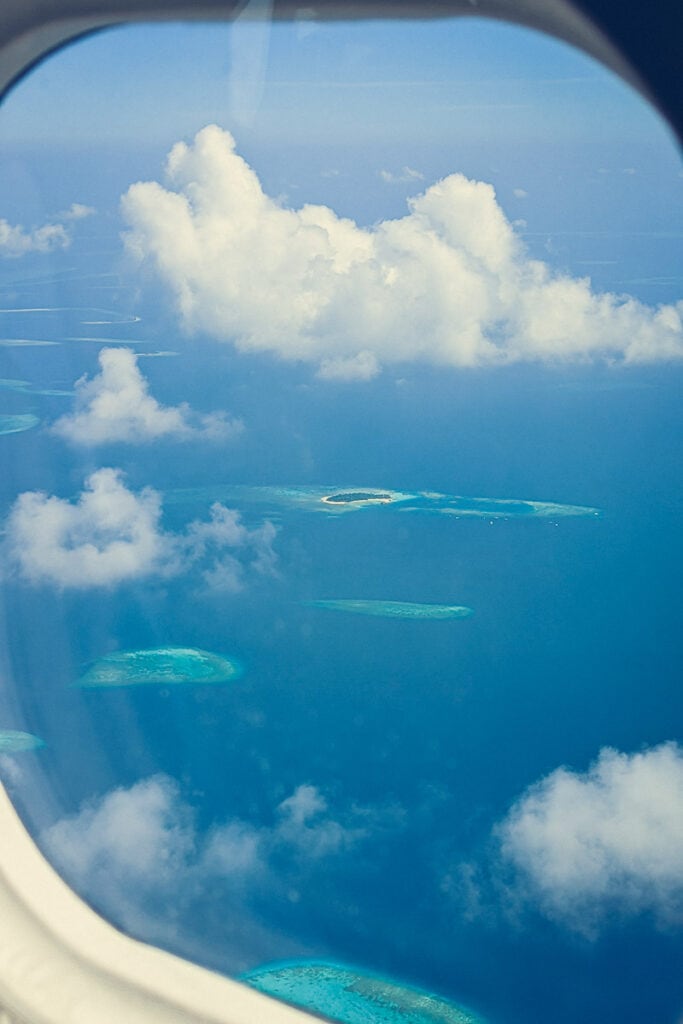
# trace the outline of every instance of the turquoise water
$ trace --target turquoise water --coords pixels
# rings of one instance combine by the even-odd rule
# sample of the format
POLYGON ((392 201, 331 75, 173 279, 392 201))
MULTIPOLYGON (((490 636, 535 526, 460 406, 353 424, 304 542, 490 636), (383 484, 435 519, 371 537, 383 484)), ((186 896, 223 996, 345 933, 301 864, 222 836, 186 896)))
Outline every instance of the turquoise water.
POLYGON ((195 504, 221 501, 250 505, 274 511, 313 511, 336 514, 371 508, 395 508, 405 512, 427 512, 465 517, 498 518, 539 517, 543 518, 596 517, 601 516, 601 510, 595 507, 536 500, 461 496, 429 491, 405 492, 386 488, 323 486, 265 486, 218 485, 205 487, 174 489, 168 493, 167 502, 175 504, 195 504))
POLYGON ((29 381, 10 379, 0 379, 0 389, 15 391, 21 393, 30 393, 45 396, 62 396, 66 397, 73 396, 74 392, 72 390, 35 388, 29 381))
POLYGON ((262 992, 333 1019, 343 1024, 485 1024, 484 1019, 469 1010, 427 992, 377 976, 332 963, 305 961, 266 967, 243 975, 241 980, 262 992))
POLYGON ((305 606, 379 617, 422 620, 433 620, 454 619, 467 617, 472 614, 472 609, 465 606, 408 602, 373 600, 317 600, 304 602, 305 606))
POLYGON ((0 435, 17 433, 28 430, 38 425, 39 421, 38 417, 32 414, 17 414, 15 415, 0 415, 0 435))
POLYGON ((44 742, 38 737, 32 734, 26 732, 15 730, 0 730, 0 753, 19 753, 38 749, 44 746, 44 742))
POLYGON ((82 688, 98 688, 150 685, 216 684, 229 682, 241 677, 242 668, 237 661, 209 652, 192 648, 166 647, 124 652, 117 652, 107 655, 93 664, 78 681, 75 685, 82 688))

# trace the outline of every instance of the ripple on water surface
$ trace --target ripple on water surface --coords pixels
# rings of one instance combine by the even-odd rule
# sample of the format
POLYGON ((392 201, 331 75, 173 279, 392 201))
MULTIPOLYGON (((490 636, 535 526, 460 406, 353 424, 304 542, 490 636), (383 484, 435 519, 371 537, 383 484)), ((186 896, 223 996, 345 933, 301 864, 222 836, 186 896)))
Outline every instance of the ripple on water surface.
POLYGON ((112 653, 95 662, 74 685, 83 688, 98 688, 149 685, 181 685, 226 683, 241 677, 243 669, 239 662, 214 653, 192 648, 166 647, 112 653))
POLYGON ((38 749, 44 746, 44 742, 38 737, 29 733, 15 730, 4 730, 0 729, 0 753, 19 753, 38 749))
POLYGON ((376 600, 355 600, 336 599, 332 600, 316 600, 304 602, 305 606, 379 617, 422 620, 438 620, 463 618, 472 614, 472 609, 465 606, 407 602, 376 600))
POLYGON ((241 980, 265 993, 346 1024, 486 1024, 480 1016, 447 1000, 418 989, 339 965, 316 962, 305 962, 296 964, 284 964, 261 968, 243 975, 241 980))
POLYGON ((38 425, 39 421, 38 417, 32 414, 17 414, 15 415, 0 415, 0 435, 16 433, 28 430, 38 425))

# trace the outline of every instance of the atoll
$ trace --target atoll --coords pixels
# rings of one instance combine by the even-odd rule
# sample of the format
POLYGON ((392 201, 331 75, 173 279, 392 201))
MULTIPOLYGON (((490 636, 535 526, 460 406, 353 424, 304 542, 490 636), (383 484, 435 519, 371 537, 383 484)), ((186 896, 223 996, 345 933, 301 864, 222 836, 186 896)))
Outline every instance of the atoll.
POLYGON ((96 661, 80 678, 75 685, 81 688, 99 688, 150 685, 166 685, 213 684, 232 682, 242 675, 242 667, 237 661, 209 652, 192 648, 164 647, 111 653, 96 661))
POLYGON ((379 600, 343 599, 333 599, 331 600, 316 600, 304 602, 305 606, 379 617, 420 620, 439 620, 464 618, 472 615, 472 609, 465 606, 379 600))
POLYGON ((365 972, 332 963, 312 961, 305 961, 271 965, 243 974, 240 980, 262 992, 344 1024, 485 1024, 483 1018, 473 1012, 439 996, 365 972))

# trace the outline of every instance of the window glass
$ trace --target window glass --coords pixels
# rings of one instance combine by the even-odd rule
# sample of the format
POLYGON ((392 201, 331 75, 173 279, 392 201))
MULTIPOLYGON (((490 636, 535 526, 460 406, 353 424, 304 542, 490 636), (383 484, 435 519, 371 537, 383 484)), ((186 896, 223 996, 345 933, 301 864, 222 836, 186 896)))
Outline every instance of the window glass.
POLYGON ((640 98, 589 58, 528 30, 473 19, 322 24, 306 17, 284 24, 130 27, 99 33, 54 55, 17 86, 0 112, 0 545, 0 774, 40 848, 75 890, 123 931, 342 1022, 492 1024, 677 1022, 683 1009, 683 772, 681 666, 681 165, 668 131, 640 98))

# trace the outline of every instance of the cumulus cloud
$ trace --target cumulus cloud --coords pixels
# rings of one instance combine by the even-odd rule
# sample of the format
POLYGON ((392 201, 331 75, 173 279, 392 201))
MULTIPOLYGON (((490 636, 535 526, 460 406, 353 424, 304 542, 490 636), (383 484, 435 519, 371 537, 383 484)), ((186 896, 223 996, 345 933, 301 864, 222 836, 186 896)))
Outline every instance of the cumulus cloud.
POLYGON ((66 220, 71 221, 84 219, 94 215, 97 211, 94 207, 79 203, 72 203, 70 207, 56 216, 56 220, 66 220))
POLYGON ((120 469, 103 468, 90 475, 78 500, 73 502, 40 492, 25 492, 17 498, 7 519, 5 543, 22 576, 32 583, 49 582, 62 588, 107 586, 146 576, 168 565, 170 552, 167 538, 160 529, 161 496, 155 491, 147 487, 137 495, 125 487, 120 469))
POLYGON ((37 491, 23 493, 17 498, 7 518, 2 550, 6 561, 23 579, 34 584, 51 584, 61 589, 107 587, 156 575, 167 578, 198 568, 207 587, 237 592, 243 588, 247 571, 267 576, 275 574, 276 556, 273 545, 277 529, 268 521, 250 531, 242 524, 239 514, 216 502, 211 508, 209 521, 194 520, 181 534, 163 530, 161 494, 148 487, 136 493, 126 487, 121 470, 103 467, 90 475, 76 502, 37 491))
POLYGON ((80 203, 72 203, 69 208, 56 214, 44 225, 28 229, 21 225, 11 225, 5 218, 0 218, 0 257, 9 258, 18 258, 29 253, 48 253, 58 249, 66 249, 71 245, 72 237, 65 223, 81 220, 92 215, 96 212, 94 208, 80 203))
POLYGON ((261 526, 250 530, 244 525, 238 512, 216 502, 211 506, 209 521, 194 521, 188 527, 182 542, 186 560, 192 564, 209 562, 201 575, 209 589, 236 593, 243 589, 245 572, 250 569, 263 576, 275 576, 277 559, 273 546, 277 531, 275 526, 269 521, 265 521, 261 526), (245 561, 245 552, 249 552, 249 561, 245 561), (229 552, 239 551, 239 557, 229 552))
POLYGON ((591 937, 609 917, 651 913, 660 925, 683 925, 683 748, 671 742, 631 755, 604 747, 594 764, 583 774, 561 767, 523 793, 497 830, 502 857, 514 869, 516 893, 533 902, 545 915, 591 937))
POLYGON ((119 924, 148 941, 180 937, 190 941, 198 920, 202 925, 201 942, 204 952, 212 919, 218 919, 220 956, 225 956, 225 946, 234 943, 233 966, 240 966, 239 958, 266 959, 293 952, 293 940, 277 937, 251 906, 254 896, 263 908, 265 893, 281 899, 291 885, 301 885, 312 870, 319 870, 342 849, 346 850, 370 833, 353 826, 357 811, 342 809, 333 814, 320 790, 309 784, 300 785, 276 808, 273 825, 254 825, 236 817, 199 831, 194 811, 182 795, 176 782, 160 773, 126 788, 119 788, 83 805, 77 813, 59 820, 43 831, 41 839, 48 856, 73 887, 119 924))
POLYGON ((49 223, 31 230, 27 230, 21 225, 11 225, 5 218, 0 218, 0 256, 7 258, 17 258, 32 252, 47 253, 55 250, 68 248, 71 242, 71 237, 63 225, 59 223, 49 223))
POLYGON ((520 199, 528 197, 528 191, 522 188, 514 188, 513 193, 514 197, 520 199))
POLYGON ((372 368, 415 360, 454 367, 504 364, 521 360, 601 360, 635 362, 683 357, 683 303, 651 308, 627 296, 593 292, 588 278, 573 278, 531 258, 498 203, 492 186, 453 173, 408 201, 408 215, 367 229, 323 206, 306 205, 297 210, 285 208, 265 194, 255 173, 237 153, 231 134, 211 125, 197 134, 192 145, 175 144, 166 162, 168 188, 156 182, 134 183, 121 201, 129 227, 125 244, 132 257, 152 270, 169 289, 184 327, 232 342, 242 351, 272 353, 284 359, 311 361, 332 379, 352 367, 372 368))
POLYGON ((89 446, 112 442, 135 443, 153 441, 163 437, 171 437, 181 440, 201 438, 209 440, 224 440, 234 437, 245 429, 241 420, 229 418, 224 412, 216 412, 205 415, 194 414, 186 402, 177 407, 162 406, 149 392, 148 382, 138 368, 138 356, 133 350, 125 348, 103 348, 99 354, 100 374, 90 379, 85 375, 75 383, 75 411, 62 417, 53 425, 52 430, 74 444, 89 446))
POLYGON ((307 856, 316 858, 348 849, 367 834, 365 827, 352 827, 342 824, 329 816, 327 801, 317 788, 308 784, 302 784, 278 806, 278 821, 273 834, 277 842, 283 842, 306 852, 307 856))

